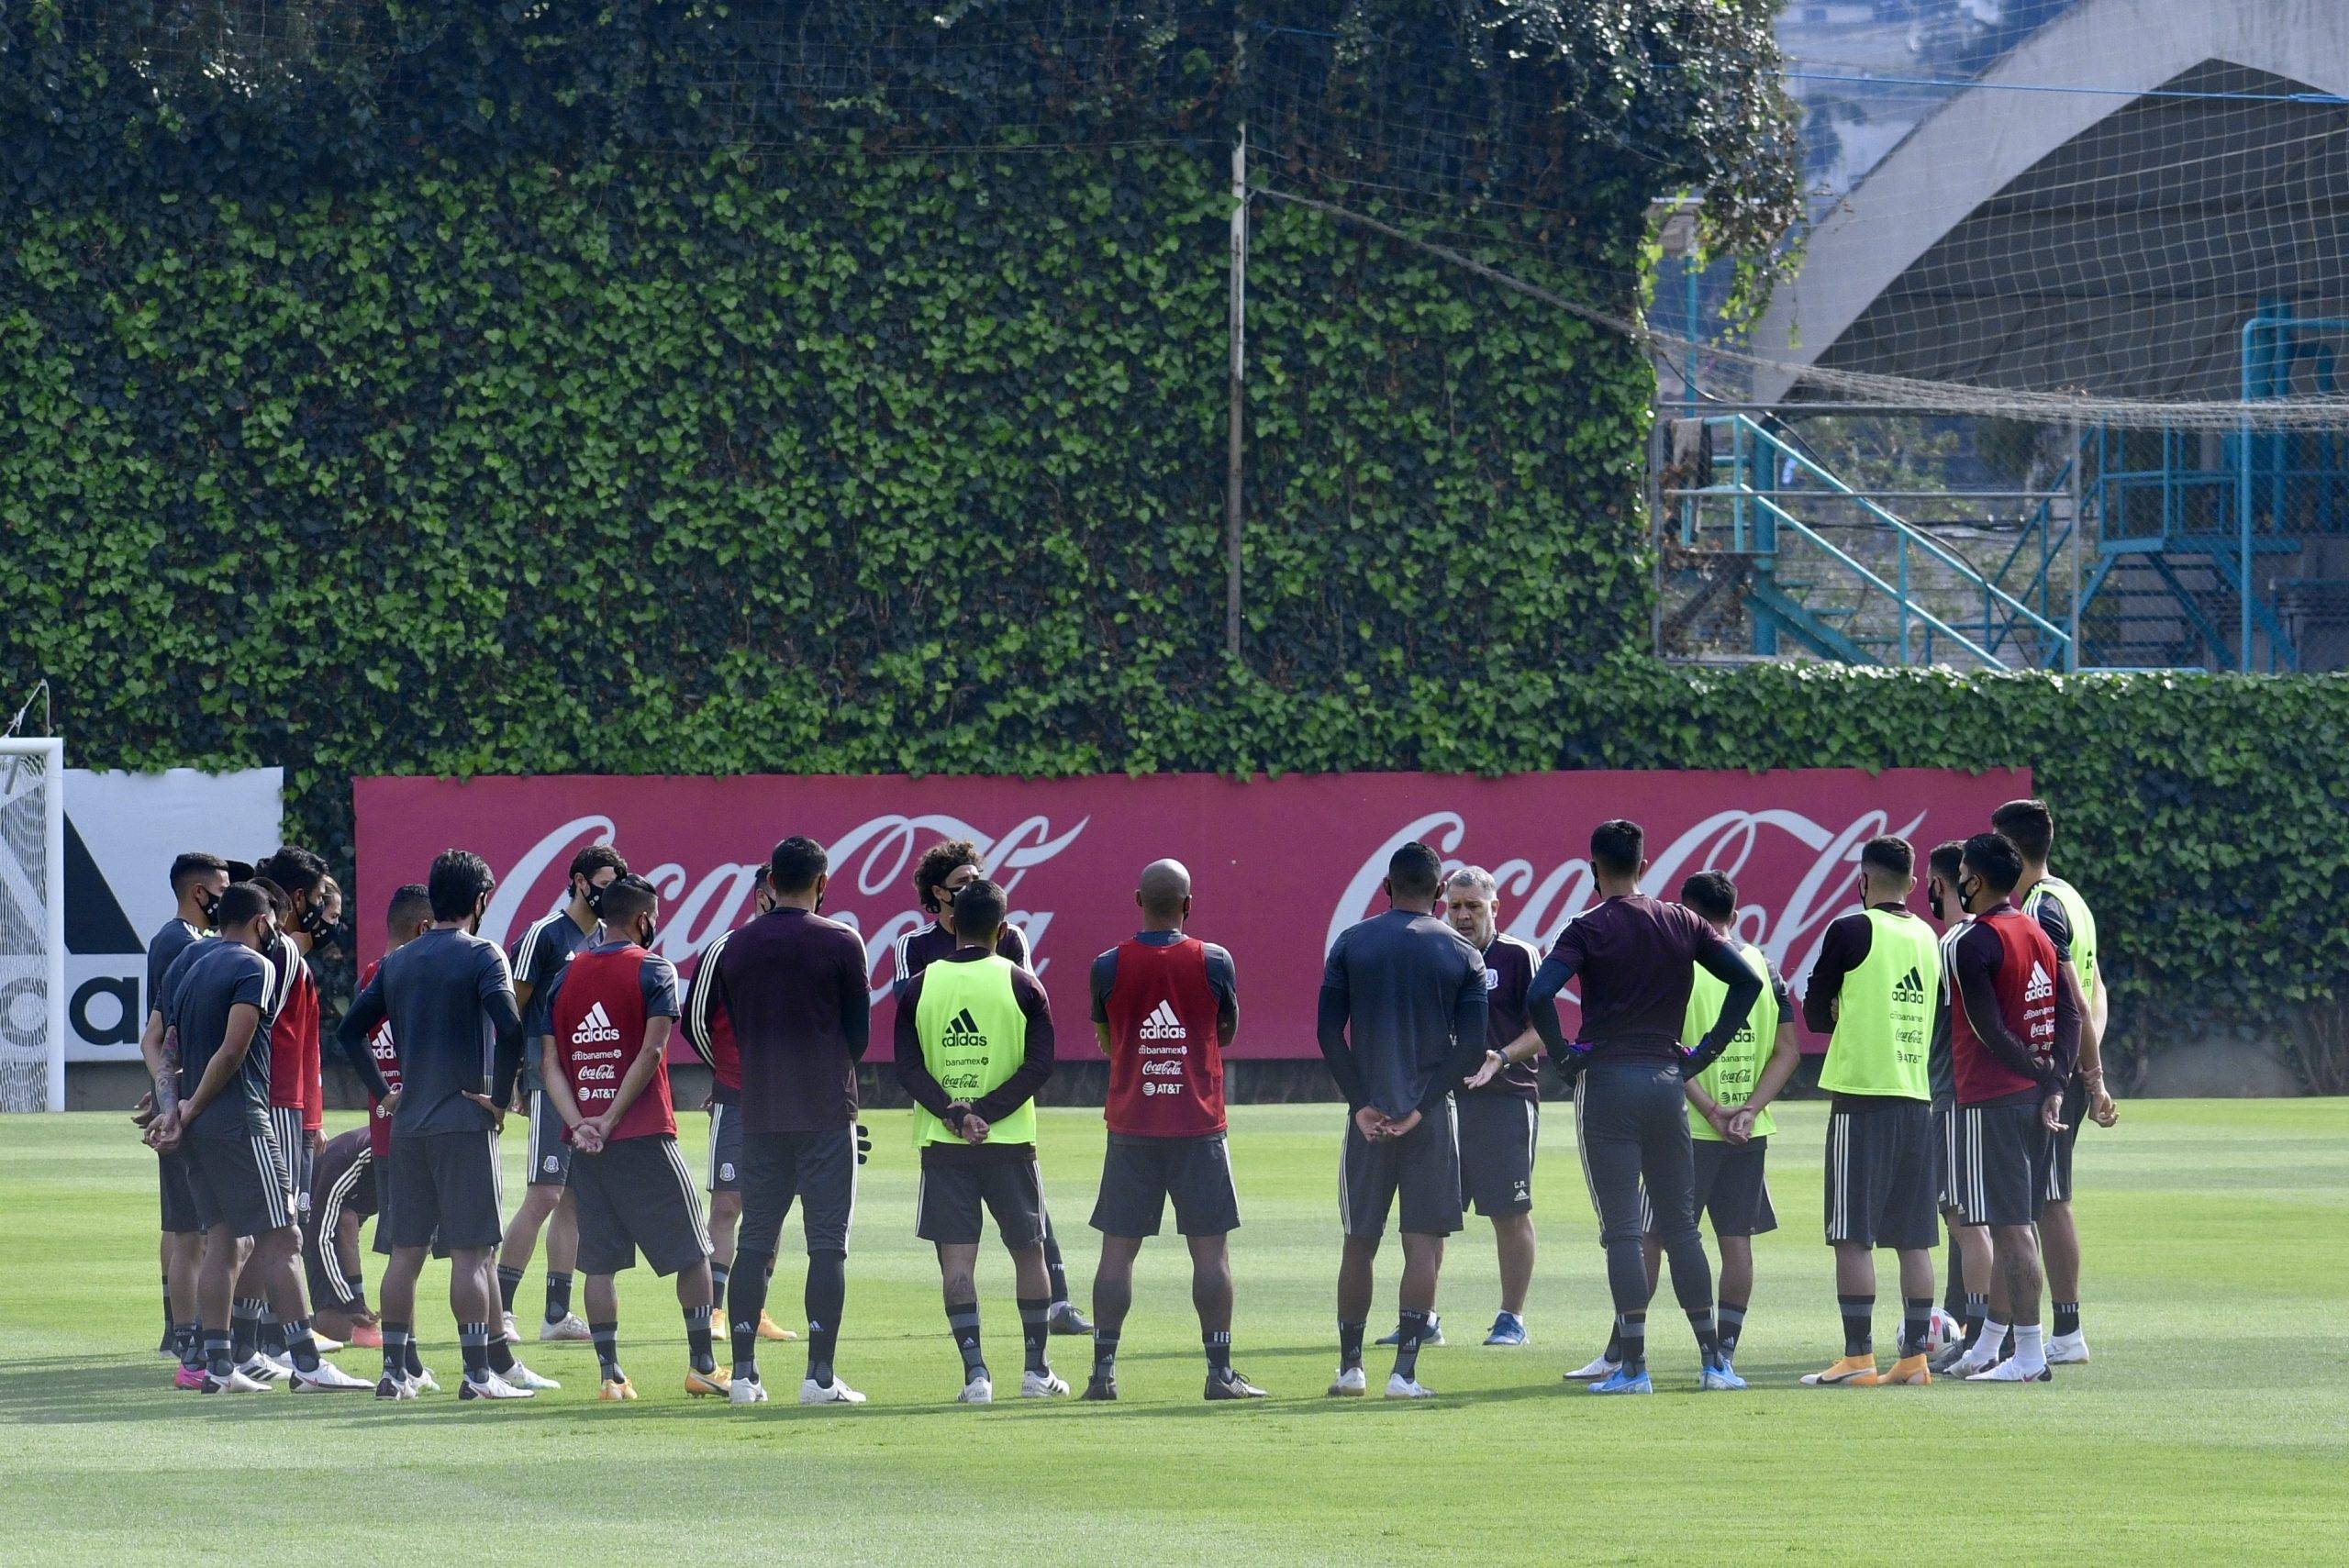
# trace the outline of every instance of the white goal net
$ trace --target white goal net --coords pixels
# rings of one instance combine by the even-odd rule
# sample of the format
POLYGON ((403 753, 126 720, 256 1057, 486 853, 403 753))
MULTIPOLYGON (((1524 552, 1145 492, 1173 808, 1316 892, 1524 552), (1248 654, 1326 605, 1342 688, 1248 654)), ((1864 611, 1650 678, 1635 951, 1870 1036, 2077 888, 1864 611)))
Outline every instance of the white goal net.
POLYGON ((63 742, 56 739, 0 739, 0 1111, 63 1110, 65 1006, 63 742))

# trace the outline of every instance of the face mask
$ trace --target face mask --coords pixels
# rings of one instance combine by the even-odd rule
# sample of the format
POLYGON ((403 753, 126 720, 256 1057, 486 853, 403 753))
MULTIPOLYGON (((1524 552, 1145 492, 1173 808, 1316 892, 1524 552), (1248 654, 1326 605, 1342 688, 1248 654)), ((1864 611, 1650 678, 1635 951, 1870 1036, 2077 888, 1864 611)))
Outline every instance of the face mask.
POLYGON ((220 895, 209 889, 198 889, 197 899, 201 914, 207 924, 214 920, 220 900, 220 895))
POLYGON ((305 935, 316 940, 324 939, 336 923, 327 916, 325 906, 314 903, 307 907, 301 917, 299 929, 305 935))
POLYGON ((1970 886, 1965 879, 1961 878, 1958 886, 1961 907, 1969 913, 1974 912, 1975 900, 1983 889, 1985 885, 1980 879, 1974 879, 1970 886))
POLYGON ((601 909, 603 888, 590 882, 585 888, 584 896, 591 911, 600 915, 601 909))
POLYGON ((1943 895, 1938 890, 1929 893, 1929 901, 1932 915, 1938 920, 1943 920, 1947 918, 1943 895))
POLYGON ((652 946, 657 936, 659 928, 657 919, 648 918, 645 922, 637 944, 649 949, 652 946))

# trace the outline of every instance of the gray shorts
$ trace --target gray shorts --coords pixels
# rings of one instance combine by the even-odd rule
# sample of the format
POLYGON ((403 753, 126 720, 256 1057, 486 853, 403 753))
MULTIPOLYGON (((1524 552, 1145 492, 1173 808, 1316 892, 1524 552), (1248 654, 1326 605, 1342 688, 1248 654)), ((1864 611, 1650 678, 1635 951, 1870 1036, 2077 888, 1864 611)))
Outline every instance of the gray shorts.
POLYGON ((576 1211, 578 1233, 577 1267, 582 1273, 605 1276, 634 1267, 640 1251, 656 1273, 667 1277, 710 1256, 711 1249, 696 1184, 674 1136, 661 1135, 614 1140, 596 1154, 578 1153, 573 1162, 569 1184, 576 1211))
POLYGON ((714 1103, 709 1109, 707 1189, 713 1194, 742 1192, 742 1169, 744 1158, 744 1140, 741 1107, 737 1104, 714 1103))
POLYGON ((1464 1196, 1477 1213, 1491 1218, 1529 1213, 1532 1203, 1531 1187, 1538 1143, 1539 1108, 1536 1100, 1516 1093, 1464 1092, 1454 1095, 1459 1126, 1461 1175, 1464 1196))
POLYGON ((257 1236, 296 1223, 284 1158, 271 1131, 258 1130, 223 1136, 196 1133, 183 1137, 179 1145, 201 1229, 225 1228, 235 1237, 257 1236))
MULTIPOLYGON (((820 1131, 742 1135, 739 1171, 742 1205, 737 1249, 776 1252, 782 1227, 796 1201, 800 1207, 807 1251, 847 1251, 857 1190, 857 1165, 852 1126, 820 1131)), ((739 1107, 728 1107, 729 1120, 740 1116, 739 1107)))
POLYGON ((1936 1205, 1938 1159, 1934 1148, 1930 1105, 1920 1099, 1871 1099, 1842 1101, 1831 1110, 1826 1142, 1824 1200, 1826 1240, 1831 1243, 1923 1251, 1939 1243, 1940 1227, 1936 1205))
POLYGON ((1461 1229, 1464 1217, 1458 1123, 1452 1096, 1448 1096, 1403 1138, 1371 1142, 1348 1116, 1341 1151, 1340 1208, 1344 1235, 1360 1239, 1377 1239, 1385 1233, 1390 1210, 1399 1206, 1399 1229, 1408 1234, 1449 1235, 1461 1229))
POLYGON ((502 1180, 496 1132, 484 1128, 477 1131, 394 1135, 384 1169, 378 1173, 379 1211, 377 1221, 378 1244, 393 1248, 449 1247, 452 1249, 488 1249, 499 1245, 503 1230, 500 1211, 502 1180))
MULTIPOLYGON (((1750 1237, 1776 1230, 1777 1223, 1766 1183, 1765 1168, 1768 1136, 1757 1137, 1740 1146, 1723 1140, 1691 1137, 1693 1208, 1700 1221, 1709 1218, 1716 1237, 1750 1237)), ((1643 1229, 1653 1234, 1653 1215, 1642 1197, 1643 1229)))
POLYGON ((1100 1187, 1090 1223, 1097 1231, 1123 1238, 1151 1237, 1159 1233, 1167 1199, 1172 1198, 1178 1233, 1186 1237, 1226 1234, 1241 1223, 1226 1136, 1221 1132, 1196 1137, 1152 1137, 1112 1133, 1108 1134, 1100 1187))
POLYGON ((563 1185, 567 1179, 573 1153, 572 1146, 563 1139, 564 1126, 541 1088, 531 1092, 529 1102, 529 1184, 563 1185))
POLYGON ((1017 1251, 1038 1242, 1043 1235, 1044 1218, 1038 1167, 1030 1152, 1030 1157, 972 1162, 962 1161, 922 1164, 917 1195, 917 1237, 938 1244, 976 1244, 982 1237, 982 1207, 993 1217, 1004 1247, 1017 1251))

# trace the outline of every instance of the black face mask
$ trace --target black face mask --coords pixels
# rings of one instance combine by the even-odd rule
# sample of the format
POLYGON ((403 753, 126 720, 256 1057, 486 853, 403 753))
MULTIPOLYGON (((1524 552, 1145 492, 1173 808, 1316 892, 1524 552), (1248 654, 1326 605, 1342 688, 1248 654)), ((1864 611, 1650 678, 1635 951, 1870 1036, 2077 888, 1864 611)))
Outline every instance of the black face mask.
POLYGON ((324 906, 313 902, 305 911, 299 923, 299 929, 316 941, 325 939, 337 923, 328 916, 324 906))
POLYGON ((1987 885, 1981 879, 1975 879, 1970 889, 1965 879, 1961 878, 1957 889, 1962 908, 1970 913, 1974 913, 1973 905, 1976 898, 1986 889, 1987 885))
POLYGON ((1947 920, 1947 916, 1944 906, 1944 899, 1939 891, 1929 892, 1929 902, 1932 912, 1936 920, 1947 920))
POLYGON ((208 889, 198 889, 197 898, 201 913, 207 925, 214 920, 220 900, 220 895, 208 889))
POLYGON ((659 929, 658 921, 648 918, 637 944, 650 949, 653 944, 657 937, 659 929))
POLYGON ((591 911, 600 917, 602 909, 604 887, 590 882, 586 887, 584 896, 591 911))

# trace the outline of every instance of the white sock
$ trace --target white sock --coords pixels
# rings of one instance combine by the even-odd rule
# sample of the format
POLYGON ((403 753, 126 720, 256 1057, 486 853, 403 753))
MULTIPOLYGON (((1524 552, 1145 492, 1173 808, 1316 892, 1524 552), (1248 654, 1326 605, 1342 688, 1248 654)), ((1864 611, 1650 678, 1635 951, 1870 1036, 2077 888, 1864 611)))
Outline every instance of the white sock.
POLYGON ((2009 1325, 1987 1317, 1974 1351, 1969 1353, 1968 1360, 1979 1359, 1987 1364, 1995 1363, 1999 1358, 1999 1352, 2009 1330, 2009 1325))
POLYGON ((2043 1329, 2039 1324, 2015 1327, 2016 1347, 2014 1359, 2019 1364, 2019 1370, 2036 1372, 2046 1366, 2043 1340, 2043 1329))

